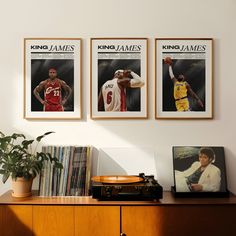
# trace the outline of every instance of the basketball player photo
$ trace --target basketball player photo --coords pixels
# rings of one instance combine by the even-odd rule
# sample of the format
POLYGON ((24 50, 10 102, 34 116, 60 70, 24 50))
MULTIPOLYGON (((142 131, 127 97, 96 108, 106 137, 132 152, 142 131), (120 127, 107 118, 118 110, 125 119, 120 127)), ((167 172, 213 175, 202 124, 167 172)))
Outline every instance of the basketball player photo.
POLYGON ((25 44, 25 94, 24 92, 25 100, 24 117, 27 119, 81 119, 81 103, 80 99, 81 95, 81 70, 80 66, 81 56, 80 50, 81 46, 81 39, 34 39, 28 38, 24 40, 25 44))
POLYGON ((155 85, 156 93, 156 118, 212 118, 212 39, 156 39, 156 87, 155 85))
POLYGON ((146 118, 147 114, 147 88, 146 59, 147 39, 110 39, 91 39, 92 54, 91 63, 92 64, 91 93, 92 102, 91 107, 92 118, 146 118))
POLYGON ((74 74, 73 76, 74 68, 74 64, 73 60, 33 60, 31 66, 32 66, 31 75, 32 80, 31 87, 34 96, 31 96, 31 110, 34 111, 57 112, 61 111, 62 112, 73 111, 74 109, 73 93, 74 83, 74 74), (47 64, 47 66, 44 65, 47 64))

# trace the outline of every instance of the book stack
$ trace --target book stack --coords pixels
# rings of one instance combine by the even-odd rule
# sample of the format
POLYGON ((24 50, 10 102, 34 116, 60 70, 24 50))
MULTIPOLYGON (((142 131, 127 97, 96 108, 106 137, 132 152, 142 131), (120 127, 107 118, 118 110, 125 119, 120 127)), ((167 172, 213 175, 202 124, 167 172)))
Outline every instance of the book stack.
POLYGON ((41 149, 46 153, 50 153, 54 157, 58 158, 63 165, 63 169, 54 168, 54 165, 49 161, 45 161, 43 169, 40 176, 39 185, 39 195, 42 196, 88 196, 90 187, 91 167, 91 146, 45 146, 41 149))

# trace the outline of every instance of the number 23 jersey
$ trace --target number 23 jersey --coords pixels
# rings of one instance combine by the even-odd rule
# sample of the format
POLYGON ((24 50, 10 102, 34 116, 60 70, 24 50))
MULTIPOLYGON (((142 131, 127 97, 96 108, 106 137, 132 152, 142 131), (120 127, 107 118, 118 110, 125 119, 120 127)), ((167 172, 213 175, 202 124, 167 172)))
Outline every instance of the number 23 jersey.
POLYGON ((46 100, 48 104, 52 104, 56 105, 57 104, 61 104, 61 84, 59 80, 57 79, 56 78, 53 82, 50 80, 48 80, 45 86, 44 91, 45 100, 46 100))
POLYGON ((103 84, 102 89, 103 100, 104 100, 105 111, 126 111, 126 99, 125 88, 120 88, 117 82, 117 80, 119 79, 115 78, 111 80, 109 80, 103 84))

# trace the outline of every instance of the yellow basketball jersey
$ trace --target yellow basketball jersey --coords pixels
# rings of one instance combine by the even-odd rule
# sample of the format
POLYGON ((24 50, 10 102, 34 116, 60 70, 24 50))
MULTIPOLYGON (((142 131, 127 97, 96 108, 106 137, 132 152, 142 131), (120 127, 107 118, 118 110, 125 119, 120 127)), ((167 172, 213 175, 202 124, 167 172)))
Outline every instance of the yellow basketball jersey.
POLYGON ((174 98, 176 99, 180 99, 186 97, 187 97, 187 85, 186 81, 182 82, 178 82, 178 80, 174 85, 174 98))

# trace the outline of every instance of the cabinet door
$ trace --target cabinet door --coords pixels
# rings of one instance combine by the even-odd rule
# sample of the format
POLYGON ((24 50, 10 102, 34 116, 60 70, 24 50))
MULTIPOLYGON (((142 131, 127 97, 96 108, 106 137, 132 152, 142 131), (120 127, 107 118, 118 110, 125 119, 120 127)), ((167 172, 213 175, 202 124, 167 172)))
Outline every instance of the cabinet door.
POLYGON ((33 229, 36 236, 74 236, 74 207, 72 206, 54 206, 50 205, 52 206, 33 206, 33 229))
POLYGON ((75 206, 75 236, 86 236, 84 235, 91 236, 116 236, 120 235, 120 207, 118 206, 75 206))
POLYGON ((159 226, 160 218, 158 212, 158 207, 154 206, 122 206, 121 209, 121 219, 122 223, 121 232, 126 235, 129 236, 159 236, 159 226))
POLYGON ((158 207, 161 218, 160 225, 160 229, 161 235, 170 236, 181 236, 185 235, 198 236, 203 235, 224 236, 222 235, 228 236, 235 235, 236 230, 235 217, 236 209, 236 205, 180 205, 176 206, 170 206, 158 207))
POLYGON ((166 206, 126 206, 122 207, 122 233, 128 236, 135 236, 139 235, 146 236, 175 236, 192 235, 190 236, 209 235, 219 236, 226 235, 235 235, 231 232, 236 232, 235 215, 236 209, 236 205, 180 205, 176 206, 172 205, 166 206))
POLYGON ((1 206, 0 204, 0 233, 2 231, 3 227, 3 222, 4 216, 3 218, 4 210, 4 206, 1 206))
POLYGON ((3 211, 2 209, 3 216, 4 216, 2 221, 3 223, 3 230, 0 231, 2 231, 4 236, 10 236, 14 235, 21 236, 31 236, 33 235, 32 228, 32 206, 16 205, 9 205, 4 207, 3 211))

